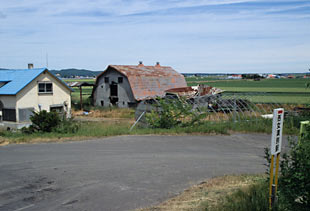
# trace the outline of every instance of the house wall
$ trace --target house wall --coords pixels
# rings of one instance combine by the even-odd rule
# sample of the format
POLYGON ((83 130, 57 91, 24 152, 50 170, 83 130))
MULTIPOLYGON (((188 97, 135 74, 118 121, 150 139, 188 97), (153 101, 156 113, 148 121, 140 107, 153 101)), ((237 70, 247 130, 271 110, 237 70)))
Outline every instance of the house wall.
POLYGON ((136 99, 135 101, 128 79, 125 76, 114 70, 107 70, 101 77, 97 79, 97 86, 95 91, 94 92, 95 105, 98 106, 102 106, 106 107, 110 106, 111 101, 110 100, 110 86, 113 82, 117 84, 118 88, 118 101, 117 106, 120 107, 128 107, 128 103, 136 103, 136 99), (118 83, 118 77, 122 77, 123 78, 123 82, 122 83, 118 83), (109 77, 109 83, 105 83, 105 77, 109 77))
POLYGON ((68 117, 70 117, 71 111, 71 95, 70 90, 61 83, 52 75, 48 72, 45 71, 34 80, 30 83, 17 94, 16 99, 16 107, 17 121, 19 121, 19 109, 34 108, 34 111, 39 112, 41 106, 41 110, 46 110, 49 112, 52 105, 56 106, 57 105, 61 106, 65 104, 64 109, 68 117), (53 93, 38 93, 38 82, 43 82, 48 81, 53 83, 53 93))

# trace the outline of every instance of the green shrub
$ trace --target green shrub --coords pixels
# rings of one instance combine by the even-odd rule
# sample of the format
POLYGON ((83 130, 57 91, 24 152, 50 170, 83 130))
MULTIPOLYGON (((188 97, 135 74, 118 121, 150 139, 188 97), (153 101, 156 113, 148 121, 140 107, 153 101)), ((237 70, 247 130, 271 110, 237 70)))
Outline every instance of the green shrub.
POLYGON ((61 120, 59 116, 56 112, 48 112, 45 110, 43 110, 39 112, 33 112, 33 114, 30 118, 32 124, 29 128, 30 131, 50 132, 60 124, 61 120))
POLYGON ((206 114, 193 110, 192 105, 188 103, 185 99, 181 98, 177 99, 157 98, 158 104, 154 107, 156 108, 146 115, 146 119, 150 126, 154 128, 165 128, 167 129, 179 126, 180 127, 192 126, 197 123, 203 118, 204 118, 206 114))
POLYGON ((289 210, 310 210, 310 137, 306 137, 298 142, 290 141, 290 152, 283 155, 283 159, 281 163, 281 175, 279 179, 279 201, 283 206, 289 210))
POLYGON ((21 131, 25 134, 31 134, 37 132, 44 132, 51 133, 49 132, 64 133, 74 133, 78 131, 79 127, 80 126, 71 119, 67 119, 65 118, 64 117, 62 121, 60 117, 56 112, 48 112, 44 110, 39 112, 34 112, 30 119, 32 123, 28 128, 24 127, 21 131))

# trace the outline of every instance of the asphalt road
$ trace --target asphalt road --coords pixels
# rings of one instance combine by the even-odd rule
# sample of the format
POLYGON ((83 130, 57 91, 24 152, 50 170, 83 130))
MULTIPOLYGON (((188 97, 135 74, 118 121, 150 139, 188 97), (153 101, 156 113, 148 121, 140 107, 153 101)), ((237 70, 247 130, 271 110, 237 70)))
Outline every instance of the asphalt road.
POLYGON ((265 172, 263 148, 270 145, 270 135, 254 134, 237 134, 229 136, 125 136, 77 142, 18 145, 11 145, 0 147, 0 210, 2 211, 71 210, 130 210, 156 204, 174 195, 191 186, 209 178, 226 174, 255 173, 265 172))

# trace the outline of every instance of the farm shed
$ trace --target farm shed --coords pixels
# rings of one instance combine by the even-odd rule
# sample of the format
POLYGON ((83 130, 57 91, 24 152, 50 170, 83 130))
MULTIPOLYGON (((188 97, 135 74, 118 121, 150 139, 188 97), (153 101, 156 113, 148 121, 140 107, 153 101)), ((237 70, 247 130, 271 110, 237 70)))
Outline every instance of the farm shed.
MULTIPOLYGON (((83 91, 82 87, 92 87, 93 89, 94 85, 93 83, 81 82, 72 82, 68 84, 70 88, 71 87, 72 88, 77 87, 79 89, 80 95, 80 109, 83 110, 83 96, 82 98, 83 94, 84 96, 83 91)), ((84 94, 87 95, 89 94, 84 94)))
POLYGON ((70 118, 71 108, 71 89, 62 81, 49 72, 46 68, 33 68, 30 65, 30 69, 18 69, 0 70, 0 127, 19 128, 30 124, 29 118, 33 111, 38 111, 43 110, 60 112, 70 118))
POLYGON ((106 70, 97 77, 94 89, 92 95, 94 104, 97 106, 101 106, 106 107, 111 105, 115 105, 119 107, 134 107, 139 101, 165 95, 165 90, 186 86, 186 82, 183 75, 177 72, 173 68, 166 66, 162 66, 158 63, 154 66, 144 66, 141 61, 138 65, 109 65, 106 70))

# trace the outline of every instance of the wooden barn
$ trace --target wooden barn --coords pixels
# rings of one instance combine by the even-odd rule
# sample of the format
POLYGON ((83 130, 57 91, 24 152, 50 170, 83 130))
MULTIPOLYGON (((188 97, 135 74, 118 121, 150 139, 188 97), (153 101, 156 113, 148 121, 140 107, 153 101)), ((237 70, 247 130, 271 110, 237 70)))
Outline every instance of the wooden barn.
POLYGON ((105 71, 98 75, 92 95, 94 105, 106 107, 113 105, 120 107, 135 107, 139 101, 165 95, 165 90, 187 86, 184 76, 176 71, 172 68, 167 66, 162 66, 158 63, 154 66, 144 66, 141 61, 138 65, 109 65, 105 71))

